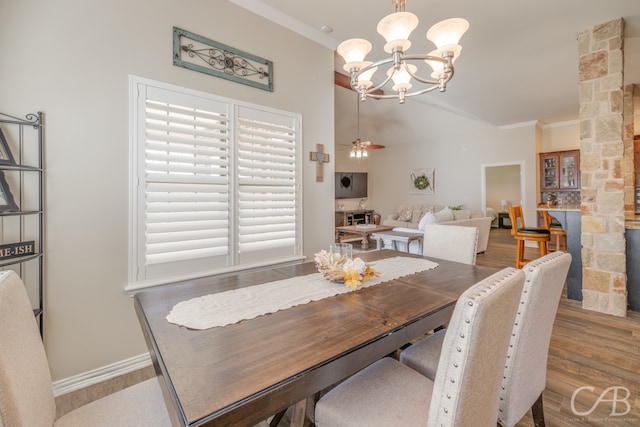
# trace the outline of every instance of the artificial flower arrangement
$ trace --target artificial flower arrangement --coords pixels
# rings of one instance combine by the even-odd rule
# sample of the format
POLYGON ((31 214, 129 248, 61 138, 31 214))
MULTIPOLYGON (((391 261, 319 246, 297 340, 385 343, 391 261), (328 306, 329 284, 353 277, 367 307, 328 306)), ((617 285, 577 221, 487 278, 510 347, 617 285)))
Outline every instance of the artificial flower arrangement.
POLYGON ((367 263, 360 258, 339 257, 339 255, 331 254, 325 250, 322 250, 314 255, 314 259, 317 269, 328 280, 336 282, 344 282, 345 286, 349 287, 354 291, 363 282, 371 278, 379 277, 380 273, 374 269, 367 263))

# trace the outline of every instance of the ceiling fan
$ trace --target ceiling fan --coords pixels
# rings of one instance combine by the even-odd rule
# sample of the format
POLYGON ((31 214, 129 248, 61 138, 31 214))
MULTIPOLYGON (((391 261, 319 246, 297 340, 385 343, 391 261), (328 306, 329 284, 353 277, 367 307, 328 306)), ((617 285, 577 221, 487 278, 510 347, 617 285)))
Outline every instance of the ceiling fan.
POLYGON ((368 149, 382 149, 386 147, 384 145, 374 144, 370 141, 362 141, 360 138, 360 102, 358 98, 356 98, 357 106, 357 139, 351 142, 353 146, 350 153, 350 157, 357 158, 368 157, 368 149))

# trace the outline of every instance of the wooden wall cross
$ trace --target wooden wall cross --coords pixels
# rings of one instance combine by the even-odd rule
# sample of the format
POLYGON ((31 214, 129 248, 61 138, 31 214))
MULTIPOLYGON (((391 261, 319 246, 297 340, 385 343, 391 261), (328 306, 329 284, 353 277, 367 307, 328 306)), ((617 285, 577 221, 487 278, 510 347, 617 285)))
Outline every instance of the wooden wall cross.
POLYGON ((316 167, 316 182, 323 182, 323 163, 329 163, 329 155, 323 152, 324 147, 323 144, 316 144, 316 152, 310 152, 310 160, 317 162, 316 167))

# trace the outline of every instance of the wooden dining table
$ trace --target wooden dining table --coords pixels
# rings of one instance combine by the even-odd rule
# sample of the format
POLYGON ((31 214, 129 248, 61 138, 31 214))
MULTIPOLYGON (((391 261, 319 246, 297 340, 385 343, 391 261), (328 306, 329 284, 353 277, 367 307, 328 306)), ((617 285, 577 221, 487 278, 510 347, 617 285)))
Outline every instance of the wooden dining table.
MULTIPOLYGON (((312 262, 285 267, 215 276, 139 292, 134 297, 135 307, 168 410, 175 426, 252 426, 290 407, 295 407, 292 424, 303 421, 306 399, 333 385, 449 320, 458 297, 470 286, 496 272, 495 268, 474 266, 430 258, 439 264, 436 268, 347 293, 300 305, 226 326, 200 330, 194 330, 168 322, 166 317, 176 303, 196 297, 318 272, 312 262)), ((357 254, 366 261, 373 262, 382 258, 399 256, 418 257, 402 252, 383 250, 357 254)))

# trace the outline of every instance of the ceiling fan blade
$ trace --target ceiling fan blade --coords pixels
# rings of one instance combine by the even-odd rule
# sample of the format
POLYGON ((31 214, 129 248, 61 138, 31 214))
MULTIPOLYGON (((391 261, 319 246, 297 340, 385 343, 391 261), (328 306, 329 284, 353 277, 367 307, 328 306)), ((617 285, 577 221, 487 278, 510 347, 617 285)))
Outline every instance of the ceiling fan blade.
POLYGON ((386 147, 384 145, 374 144, 370 141, 364 141, 360 143, 362 144, 361 145, 368 149, 382 149, 386 147))

